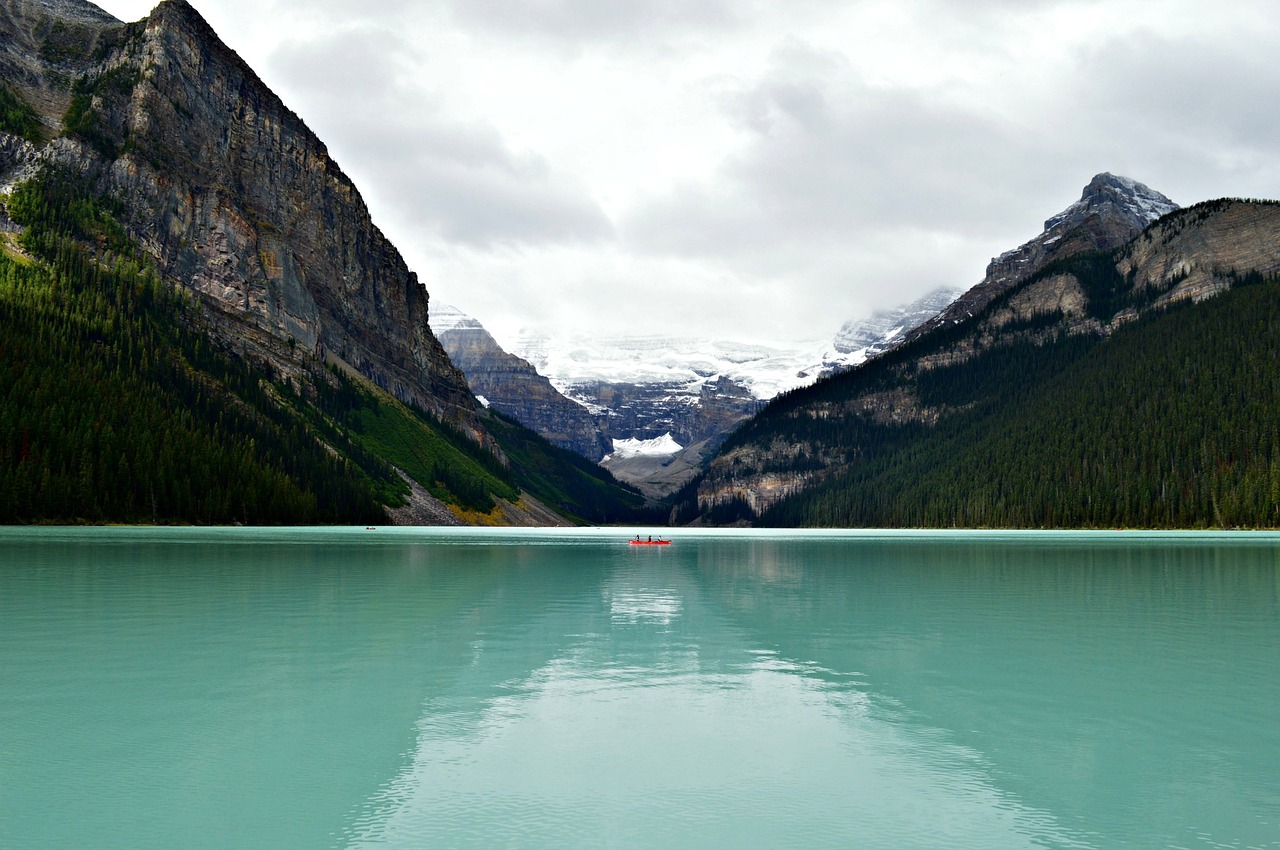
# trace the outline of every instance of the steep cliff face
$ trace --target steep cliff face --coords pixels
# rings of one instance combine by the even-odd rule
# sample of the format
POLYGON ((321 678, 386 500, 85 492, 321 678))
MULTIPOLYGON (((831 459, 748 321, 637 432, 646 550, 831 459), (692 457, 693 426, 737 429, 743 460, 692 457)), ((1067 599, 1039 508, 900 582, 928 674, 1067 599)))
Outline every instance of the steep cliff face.
POLYGON ((319 141, 182 0, 165 0, 144 21, 125 25, 80 0, 19 0, 0 8, 0 320, 0 371, 18 378, 0 386, 9 397, 0 407, 0 520, 298 524, 387 522, 505 525, 635 521, 644 499, 595 466, 480 406, 429 327, 428 294, 376 226, 358 193, 319 141))
POLYGON ((593 415, 584 407, 561 394, 528 362, 505 351, 478 321, 447 305, 434 304, 431 313, 431 326, 455 365, 463 371, 473 392, 488 404, 534 430, 554 444, 575 452, 592 461, 599 461, 613 449, 593 415))
POLYGON ((1200 300, 1228 288, 1239 275, 1251 272, 1270 275, 1280 272, 1280 205, 1228 199, 1196 205, 1150 229, 1130 245, 1118 264, 1121 273, 1132 276, 1134 289, 1158 294, 1161 305, 1187 299, 1200 300))
POLYGON ((156 262, 162 276, 199 294, 214 333, 223 344, 290 374, 308 357, 356 370, 396 396, 454 421, 470 421, 475 404, 464 379, 429 329, 427 291, 373 222, 357 190, 329 156, 325 147, 184 0, 166 0, 138 24, 120 25, 71 0, 31 2, 13 39, 23 42, 30 86, 41 91, 50 109, 58 107, 57 86, 68 85, 65 137, 45 147, 38 156, 95 176, 102 190, 124 202, 125 224, 156 262), (82 29, 73 49, 29 55, 32 42, 57 25, 39 22, 73 7, 79 14, 60 30, 82 29))

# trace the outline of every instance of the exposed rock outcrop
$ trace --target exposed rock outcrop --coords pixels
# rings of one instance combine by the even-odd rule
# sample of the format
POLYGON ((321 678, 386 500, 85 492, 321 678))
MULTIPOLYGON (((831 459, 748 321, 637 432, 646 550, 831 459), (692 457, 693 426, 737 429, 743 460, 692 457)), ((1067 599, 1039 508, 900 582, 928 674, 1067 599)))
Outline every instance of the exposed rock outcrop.
POLYGON ((593 414, 580 404, 564 396, 528 362, 505 351, 479 322, 448 305, 432 306, 431 323, 433 330, 454 363, 463 371, 473 392, 494 408, 510 416, 555 444, 598 462, 611 451, 612 446, 593 414))
POLYGON ((992 260, 982 281, 962 295, 935 317, 917 327, 905 336, 905 340, 911 340, 944 326, 957 323, 979 313, 994 299, 1022 281, 1026 280, 1056 260, 1087 251, 1111 250, 1127 243, 1156 219, 1179 208, 1173 201, 1139 182, 1107 173, 1095 176, 1085 188, 1079 201, 1047 220, 1040 235, 992 260))
MULTIPOLYGON (((75 0, 33 0, 18 4, 0 24, 24 60, 29 101, 42 103, 48 121, 65 101, 68 136, 45 146, 34 160, 58 163, 95 177, 101 190, 123 201, 127 226, 155 261, 163 277, 198 293, 217 341, 290 375, 306 359, 333 362, 358 372, 401 399, 471 428, 476 434, 474 397, 428 326, 428 293, 373 222, 359 193, 311 131, 212 30, 186 0, 163 0, 145 20, 125 26, 75 0), (69 38, 71 46, 61 50, 44 47, 51 32, 69 38), (69 100, 58 91, 69 83, 73 94, 69 100)), ((31 161, 20 151, 6 159, 10 171, 31 161)))
POLYGON ((1134 289, 1161 293, 1160 303, 1208 297, 1230 286, 1235 276, 1251 272, 1269 276, 1280 271, 1280 204, 1227 199, 1198 204, 1150 229, 1132 243, 1119 264, 1120 271, 1127 276, 1132 274, 1134 289))
MULTIPOLYGON (((907 336, 902 344, 920 343, 912 349, 901 348, 886 377, 849 396, 830 398, 817 393, 813 401, 788 409, 785 415, 799 421, 861 421, 883 426, 929 427, 965 407, 964 402, 943 406, 922 400, 915 379, 937 369, 963 363, 979 353, 1020 341, 1038 344, 1065 334, 1107 335, 1118 326, 1176 299, 1208 297, 1248 273, 1280 274, 1280 205, 1222 201, 1181 210, 1164 196, 1135 181, 1101 173, 1085 189, 1080 201, 1048 220, 1042 235, 992 261, 982 282, 907 336), (1110 278, 1142 295, 1114 301, 1120 308, 1099 309, 1104 302, 1093 304, 1086 284, 1069 271, 1055 274, 1047 268, 1057 260, 1124 247, 1110 259, 1100 258, 1102 265, 1116 263, 1110 278)), ((734 444, 712 461, 696 496, 701 509, 732 502, 745 503, 757 514, 859 460, 858 455, 831 451, 818 438, 779 439, 775 434, 766 444, 749 441, 734 444)), ((797 433, 815 433, 808 425, 797 433)))

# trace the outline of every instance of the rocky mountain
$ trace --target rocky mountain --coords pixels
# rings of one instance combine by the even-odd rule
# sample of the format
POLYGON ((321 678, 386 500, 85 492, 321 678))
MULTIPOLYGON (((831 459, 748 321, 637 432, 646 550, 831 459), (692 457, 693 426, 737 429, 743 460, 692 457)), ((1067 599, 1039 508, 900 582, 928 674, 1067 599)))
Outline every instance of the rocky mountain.
MULTIPOLYGON (((76 370, 75 360, 110 352, 110 378, 130 398, 143 387, 162 404, 161 420, 189 410, 192 451, 244 461, 247 476, 255 459, 269 479, 202 500, 186 484, 170 499, 134 487, 119 497, 129 512, 200 521, 248 516, 251 506, 288 505, 288 518, 377 516, 379 508, 435 499, 434 517, 480 522, 548 521, 532 490, 564 514, 585 519, 598 505, 636 502, 598 469, 559 455, 483 411, 429 326, 429 293, 373 221, 358 191, 312 132, 215 33, 185 0, 164 0, 141 22, 124 24, 82 0, 21 0, 0 8, 0 278, 6 281, 12 339, 40 339, 51 319, 85 331, 65 337, 66 348, 33 352, 72 361, 45 367, 76 370)), ((55 514, 116 518, 106 506, 41 483, 71 475, 67 469, 33 468, 33 438, 53 457, 72 435, 36 412, 8 425, 17 443, 0 451, 0 472, 55 514)), ((83 481, 112 476, 109 466, 140 476, 148 456, 133 435, 107 460, 84 460, 83 481)), ((118 426, 128 433, 140 425, 127 419, 118 426)))
POLYGON ((992 294, 992 274, 967 299, 974 313, 941 322, 858 368, 781 397, 728 440, 701 480, 685 492, 678 518, 713 523, 754 522, 809 525, 1182 526, 1274 525, 1280 521, 1277 395, 1272 364, 1280 354, 1280 205, 1270 202, 1214 201, 1170 212, 1110 251, 1097 249, 1133 226, 1133 215, 1155 217, 1166 205, 1096 201, 1117 186, 1131 188, 1139 199, 1158 197, 1138 184, 1105 175, 1095 179, 1082 202, 1046 223, 1051 235, 1074 239, 1080 250, 1040 257, 1045 241, 1019 249, 1033 272, 1005 279, 992 294), (1082 224, 1062 232, 1063 223, 1087 208, 1082 224))
POLYGON ((564 396, 528 362, 505 351, 477 320, 448 305, 433 304, 430 313, 431 327, 454 363, 463 371, 472 390, 483 404, 494 407, 536 431, 555 445, 575 452, 592 461, 598 462, 612 451, 612 444, 600 427, 595 416, 582 405, 564 396))
POLYGON ((959 293, 939 288, 913 303, 845 323, 834 340, 800 343, 790 346, 673 336, 596 337, 585 335, 555 336, 535 331, 524 332, 515 347, 516 352, 566 396, 593 413, 600 429, 615 448, 601 463, 618 477, 654 497, 666 497, 692 478, 729 432, 756 413, 763 404, 780 393, 812 383, 821 376, 853 366, 899 342, 907 331, 934 315, 959 293))
POLYGON ((728 432, 755 412, 762 402, 755 392, 772 395, 772 382, 793 380, 797 367, 790 351, 761 345, 746 345, 676 337, 554 337, 548 334, 525 332, 515 349, 566 396, 591 411, 612 449, 602 464, 621 479, 639 487, 653 498, 666 496, 694 475, 703 458, 710 454, 728 432), (612 450, 631 441, 663 446, 663 452, 632 453, 612 450))
POLYGON ((291 373, 304 356, 354 369, 397 397, 458 420, 475 406, 465 381, 429 330, 427 291, 372 221, 360 194, 309 129, 210 28, 186 0, 165 0, 141 23, 123 25, 88 4, 65 0, 33 0, 11 8, 8 22, 22 58, 9 61, 24 71, 13 88, 41 111, 47 124, 66 123, 66 133, 37 152, 25 149, 8 159, 26 164, 14 179, 38 163, 52 163, 90 174, 104 193, 127 200, 124 222, 163 274, 199 294, 220 341, 291 373))
POLYGON ((1042 234, 992 260, 982 281, 953 301, 947 308, 905 335, 904 340, 910 340, 945 325, 954 324, 980 312, 995 298, 1056 260, 1087 251, 1106 251, 1122 246, 1160 217, 1179 208, 1173 201, 1139 182, 1102 172, 1095 176, 1084 189, 1080 199, 1044 222, 1042 234))
POLYGON ((944 287, 933 290, 915 301, 892 309, 878 311, 866 319, 854 319, 845 323, 836 334, 832 343, 832 350, 824 357, 822 370, 825 374, 851 367, 894 347, 904 341, 910 333, 936 317, 965 293, 962 289, 944 287))

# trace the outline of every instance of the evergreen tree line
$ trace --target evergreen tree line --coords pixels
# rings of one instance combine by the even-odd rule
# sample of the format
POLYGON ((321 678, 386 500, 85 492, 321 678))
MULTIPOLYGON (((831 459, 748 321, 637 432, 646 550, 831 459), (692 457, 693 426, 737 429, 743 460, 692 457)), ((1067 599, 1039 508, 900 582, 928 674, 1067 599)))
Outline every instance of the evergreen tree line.
POLYGON ((401 468, 443 502, 485 514, 495 508, 495 498, 518 500, 521 488, 586 520, 630 516, 643 500, 611 479, 538 454, 540 438, 509 422, 498 429, 514 455, 549 468, 535 472, 509 466, 458 428, 399 402, 332 369, 318 368, 287 378, 211 344, 193 296, 161 281, 117 219, 119 207, 94 193, 81 177, 48 169, 14 190, 6 205, 11 218, 24 227, 20 242, 25 254, 0 254, 0 469, 0 522, 148 522, 293 524, 385 522, 387 506, 403 504, 409 488, 394 468, 401 468))
POLYGON ((164 284, 133 251, 122 228, 81 182, 71 176, 47 171, 15 190, 8 203, 10 216, 25 228, 20 243, 32 258, 0 256, 0 365, 8 379, 0 383, 0 522, 73 521, 248 523, 374 522, 385 518, 376 481, 389 482, 393 475, 385 465, 365 469, 325 449, 305 423, 276 404, 267 374, 212 346, 199 326, 199 311, 189 297, 164 284))
POLYGON ((1242 275, 1237 287, 1202 304, 1174 307, 1119 330, 1105 342, 1074 336, 1055 344, 999 349, 929 378, 925 395, 936 403, 947 400, 947 384, 954 381, 955 401, 968 401, 974 407, 943 419, 935 428, 901 429, 876 447, 868 446, 841 474, 771 509, 758 519, 762 525, 932 527, 1280 527, 1280 284, 1242 275))
POLYGON ((609 471, 573 452, 554 445, 515 420, 491 408, 487 427, 501 445, 510 462, 512 480, 522 489, 536 495, 543 503, 569 516, 576 517, 594 524, 658 524, 663 522, 667 509, 646 505, 646 500, 634 487, 617 481, 609 471))
MULTIPOLYGON (((1056 263, 1025 284, 1062 272, 1074 275, 1088 294, 1091 315, 1105 319, 1128 307, 1144 309, 1143 317, 1106 337, 1065 333, 1059 314, 1034 317, 1016 328, 1033 331, 951 365, 921 368, 920 358, 957 348, 982 331, 980 319, 939 329, 841 375, 781 396, 727 439, 716 474, 731 481, 734 470, 722 455, 740 445, 768 448, 770 460, 743 462, 742 473, 817 471, 818 483, 757 517, 741 498, 706 510, 697 506, 698 479, 675 495, 671 521, 681 525, 698 517, 713 524, 746 521, 775 526, 1001 527, 1280 527, 1280 379, 1280 283, 1257 272, 1225 270, 1233 289, 1201 303, 1150 310, 1158 292, 1139 292, 1116 268, 1117 253, 1086 253, 1056 263), (849 403, 884 390, 902 393, 933 415, 927 422, 879 423, 849 403)), ((1017 290, 996 299, 988 310, 998 310, 1017 290)))

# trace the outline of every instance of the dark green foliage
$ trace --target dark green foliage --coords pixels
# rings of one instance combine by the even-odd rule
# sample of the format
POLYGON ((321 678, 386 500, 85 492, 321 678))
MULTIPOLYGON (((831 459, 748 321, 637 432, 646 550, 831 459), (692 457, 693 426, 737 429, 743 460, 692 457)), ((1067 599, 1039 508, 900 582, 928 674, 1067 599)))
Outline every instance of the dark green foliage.
POLYGON ((79 138, 108 159, 115 159, 118 151, 117 145, 109 136, 104 128, 101 118, 92 108, 92 94, 77 91, 73 93, 72 99, 63 118, 64 127, 67 135, 79 138))
POLYGON ((670 506, 670 512, 667 519, 669 524, 673 526, 686 526, 699 518, 701 512, 697 500, 698 489, 705 479, 705 471, 697 475, 668 497, 667 502, 670 506))
MULTIPOLYGON (((757 523, 778 526, 998 527, 1280 527, 1280 283, 1255 271, 1215 270, 1232 288, 1208 301, 1163 309, 1153 306, 1164 290, 1136 291, 1117 269, 1121 251, 1085 253, 1056 262, 998 299, 972 320, 938 329, 844 374, 781 396, 726 441, 725 450, 748 445, 764 451, 768 460, 743 464, 742 474, 815 472, 816 484, 768 510, 757 523), (1088 297, 1088 316, 1107 322, 1126 309, 1143 316, 1106 337, 1068 332, 1058 311, 1002 326, 994 347, 981 320, 1004 306, 1024 288, 1058 274, 1072 274, 1088 297), (895 425, 888 417, 878 422, 850 400, 873 403, 884 392, 883 404, 914 403, 913 413, 895 425), (933 355, 967 351, 974 338, 985 338, 977 354, 947 365, 921 366, 933 355)), ((1237 201, 1205 203, 1164 217, 1160 232, 1194 226, 1237 201)), ((698 508, 696 484, 676 496, 673 521, 733 521, 698 508)), ((714 474, 732 479, 736 469, 723 456, 714 474)), ((1150 228, 1140 239, 1159 238, 1150 228)))
POLYGON ((421 484, 434 496, 444 502, 482 513, 492 511, 496 505, 494 495, 513 501, 519 496, 519 491, 492 468, 498 466, 492 454, 430 414, 375 400, 371 395, 366 395, 367 402, 343 418, 363 444, 401 469, 421 484))
POLYGON ((136 70, 126 66, 120 66, 96 75, 79 78, 72 84, 72 98, 63 119, 66 133, 83 141, 108 160, 116 159, 125 142, 110 129, 102 112, 94 107, 94 97, 101 98, 108 107, 112 105, 119 107, 127 100, 140 78, 136 70))
POLYGON ((389 468, 353 463, 350 448, 335 458, 303 422, 283 407, 262 372, 228 354, 215 351, 198 328, 198 312, 187 298, 159 282, 145 264, 109 250, 97 254, 89 245, 113 245, 118 234, 110 213, 73 179, 46 174, 16 191, 9 214, 27 228, 22 243, 40 262, 31 265, 0 256, 0 366, 7 378, 0 382, 0 522, 83 521, 289 524, 375 522, 386 518, 377 492, 392 485, 389 468))
POLYGON ((14 189, 7 203, 10 216, 25 228, 22 238, 23 247, 35 255, 48 259, 63 253, 79 251, 87 262, 92 256, 85 252, 83 243, 87 243, 97 252, 108 251, 123 258, 136 259, 135 245, 124 228, 116 219, 117 207, 107 199, 94 196, 82 180, 65 172, 44 170, 35 177, 14 189))
POLYGON ((0 83, 0 131, 16 135, 36 143, 42 141, 42 126, 39 114, 16 94, 7 87, 0 83))
POLYGON ((192 298, 159 281, 118 220, 121 210, 72 174, 46 171, 14 190, 7 204, 10 217, 25 228, 19 243, 36 262, 0 254, 0 469, 0 522, 163 522, 289 524, 385 522, 385 505, 403 505, 409 490, 397 467, 446 504, 485 515, 502 499, 517 502, 523 490, 574 517, 598 521, 634 519, 643 499, 597 468, 510 422, 493 420, 494 435, 513 464, 509 467, 472 435, 421 410, 413 410, 337 371, 320 369, 285 377, 212 346, 192 298))
POLYGON ((1060 274, 1071 274, 1079 282, 1086 295, 1089 316, 1107 322, 1117 313, 1126 308, 1140 306, 1141 302, 1136 299, 1131 286, 1117 270, 1114 252, 1103 252, 1091 251, 1072 256, 1064 260, 1051 264, 1028 281, 1026 285, 1060 274))
POLYGON ((993 352, 957 363, 924 371, 915 376, 914 384, 919 401, 928 406, 943 406, 953 409, 965 408, 978 413, 995 412, 1031 392, 1043 381, 1070 367, 1076 358, 1097 343, 1095 338, 1083 335, 1073 335, 1054 339, 1050 345, 1026 340, 1018 340, 993 352))
POLYGON ((341 379, 340 388, 319 399, 316 405, 362 447, 400 468, 442 502, 485 515, 495 509, 498 498, 515 503, 525 491, 545 504, 573 518, 595 523, 651 521, 652 517, 642 510, 644 500, 637 491, 618 483, 608 472, 571 452, 558 449, 537 434, 498 413, 486 419, 485 426, 508 460, 507 465, 469 434, 429 413, 380 398, 341 379))
POLYGON ((741 523, 753 523, 757 520, 757 516, 745 499, 741 497, 735 497, 727 501, 714 504, 707 509, 704 514, 704 522, 714 526, 729 526, 741 523))
POLYGON ((634 488, 621 484, 607 471, 573 452, 554 446, 524 426, 497 411, 490 411, 492 415, 486 424, 510 461, 511 480, 547 505, 568 515, 596 524, 637 523, 654 523, 662 521, 666 511, 645 510, 643 497, 634 488))
MULTIPOLYGON (((943 419, 937 427, 898 434, 837 477, 773 508, 760 521, 768 525, 1027 527, 1280 527, 1280 379, 1280 284, 1242 274, 1238 287, 1205 303, 1163 311, 1122 329, 1106 342, 1075 336, 1055 345, 999 349, 952 370, 959 397, 984 399, 969 411, 943 419)), ((945 396, 945 375, 930 391, 935 402, 945 396)))

